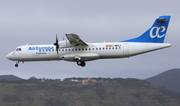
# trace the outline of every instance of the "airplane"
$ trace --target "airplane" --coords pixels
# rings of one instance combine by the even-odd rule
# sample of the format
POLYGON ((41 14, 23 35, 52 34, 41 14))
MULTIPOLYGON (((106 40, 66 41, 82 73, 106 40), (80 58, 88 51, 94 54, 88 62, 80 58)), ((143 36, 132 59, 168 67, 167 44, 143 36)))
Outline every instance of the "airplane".
POLYGON ((167 15, 163 15, 156 18, 153 24, 148 30, 138 37, 135 38, 122 41, 113 42, 91 43, 84 42, 78 35, 73 33, 65 34, 67 38, 67 40, 58 41, 57 34, 56 35, 56 41, 54 44, 38 45, 25 45, 17 47, 16 49, 8 54, 7 54, 6 58, 13 61, 17 61, 14 67, 18 67, 18 63, 20 62, 25 63, 23 62, 36 61, 56 61, 63 60, 71 62, 76 62, 78 66, 82 66, 83 67, 85 66, 87 61, 90 61, 100 59, 124 58, 125 58, 153 51, 169 47, 172 45, 169 43, 163 43, 165 38, 171 16, 167 15))

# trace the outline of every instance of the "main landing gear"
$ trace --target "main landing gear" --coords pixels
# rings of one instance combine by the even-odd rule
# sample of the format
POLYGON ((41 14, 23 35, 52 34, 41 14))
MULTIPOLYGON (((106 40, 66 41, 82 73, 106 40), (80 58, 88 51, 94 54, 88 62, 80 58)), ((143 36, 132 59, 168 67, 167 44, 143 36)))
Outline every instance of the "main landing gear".
POLYGON ((77 63, 77 65, 84 67, 86 64, 84 61, 78 60, 77 63))
POLYGON ((81 66, 83 67, 87 64, 85 62, 81 60, 81 58, 77 56, 77 57, 74 58, 74 59, 77 63, 78 66, 81 66))

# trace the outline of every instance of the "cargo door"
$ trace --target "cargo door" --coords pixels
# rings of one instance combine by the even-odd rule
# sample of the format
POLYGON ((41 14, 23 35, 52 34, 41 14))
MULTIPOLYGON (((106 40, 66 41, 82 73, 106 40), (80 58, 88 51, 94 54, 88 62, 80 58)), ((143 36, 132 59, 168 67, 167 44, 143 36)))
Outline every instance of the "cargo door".
POLYGON ((123 53, 125 54, 123 55, 128 55, 129 53, 129 44, 128 43, 124 43, 123 47, 124 46, 123 50, 124 49, 123 53))

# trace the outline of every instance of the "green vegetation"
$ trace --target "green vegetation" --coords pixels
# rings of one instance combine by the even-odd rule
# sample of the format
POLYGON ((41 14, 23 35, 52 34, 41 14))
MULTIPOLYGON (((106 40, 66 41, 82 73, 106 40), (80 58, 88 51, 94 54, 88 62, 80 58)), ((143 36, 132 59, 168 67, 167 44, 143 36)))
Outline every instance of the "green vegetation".
POLYGON ((115 79, 107 78, 93 78, 98 82, 87 85, 81 85, 81 81, 86 78, 65 78, 64 81, 48 79, 40 79, 18 80, 0 80, 0 106, 180 106, 178 97, 177 95, 173 96, 173 93, 165 89, 152 87, 152 85, 142 80, 135 79, 131 79, 113 78, 115 79))
POLYGON ((166 71, 155 76, 147 79, 145 80, 151 83, 156 86, 161 87, 165 87, 170 90, 175 91, 180 93, 180 76, 179 78, 180 74, 180 69, 173 69, 166 71))

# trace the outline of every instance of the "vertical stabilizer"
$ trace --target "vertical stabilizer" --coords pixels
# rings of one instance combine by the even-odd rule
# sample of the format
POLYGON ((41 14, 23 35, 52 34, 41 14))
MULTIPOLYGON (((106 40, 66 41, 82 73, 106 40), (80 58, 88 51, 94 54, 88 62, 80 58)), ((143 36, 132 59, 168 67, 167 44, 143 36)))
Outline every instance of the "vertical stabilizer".
POLYGON ((144 33, 140 36, 136 38, 131 39, 123 41, 120 42, 140 42, 155 43, 163 43, 165 38, 168 27, 168 26, 171 16, 159 16, 154 22, 154 23, 150 29, 149 29, 144 33))

